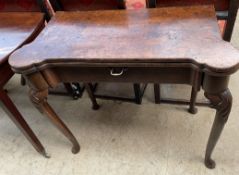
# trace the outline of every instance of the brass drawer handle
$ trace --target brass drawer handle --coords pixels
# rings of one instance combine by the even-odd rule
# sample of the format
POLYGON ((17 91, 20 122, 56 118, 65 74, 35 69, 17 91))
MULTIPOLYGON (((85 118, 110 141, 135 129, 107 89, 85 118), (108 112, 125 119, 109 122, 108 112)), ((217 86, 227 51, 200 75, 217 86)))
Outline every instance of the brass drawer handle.
POLYGON ((124 73, 124 69, 123 68, 119 71, 116 71, 113 67, 110 72, 110 75, 115 76, 120 76, 124 73))

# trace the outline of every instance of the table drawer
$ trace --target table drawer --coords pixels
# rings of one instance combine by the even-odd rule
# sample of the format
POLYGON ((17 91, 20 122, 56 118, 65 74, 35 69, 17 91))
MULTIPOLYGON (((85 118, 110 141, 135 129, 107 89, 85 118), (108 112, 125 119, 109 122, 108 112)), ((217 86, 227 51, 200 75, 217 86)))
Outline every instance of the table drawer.
POLYGON ((163 67, 66 67, 62 68, 54 68, 53 72, 56 74, 61 81, 70 81, 68 80, 79 82, 122 82, 147 83, 151 82, 152 83, 169 83, 192 84, 194 78, 197 71, 191 68, 163 67))

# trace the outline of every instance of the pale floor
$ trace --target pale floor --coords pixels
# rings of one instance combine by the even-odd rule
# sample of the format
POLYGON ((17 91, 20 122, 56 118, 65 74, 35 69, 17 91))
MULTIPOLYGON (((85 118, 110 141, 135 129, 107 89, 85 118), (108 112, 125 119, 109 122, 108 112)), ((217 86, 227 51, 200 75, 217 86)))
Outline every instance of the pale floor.
MULTIPOLYGON (((91 104, 86 94, 80 99, 75 101, 68 97, 56 96, 49 96, 49 101, 62 119, 72 131, 80 143, 82 148, 80 153, 76 155, 71 154, 71 145, 65 137, 52 126, 50 122, 37 111, 30 102, 27 96, 27 87, 22 87, 19 82, 19 76, 15 76, 9 83, 6 88, 9 90, 9 94, 25 118, 31 126, 45 147, 51 158, 47 159, 39 155, 15 126, 0 107, 0 175, 72 175, 76 174, 87 175, 105 175, 109 174, 126 175, 210 175, 238 175, 239 173, 239 100, 239 93, 238 89, 239 81, 239 73, 232 75, 230 83, 230 88, 234 98, 234 103, 230 117, 213 155, 217 163, 216 169, 212 170, 205 168, 203 161, 206 144, 215 113, 213 109, 200 107, 198 114, 192 115, 186 112, 188 107, 162 104, 156 106, 153 101, 152 85, 148 87, 146 94, 143 100, 143 104, 139 105, 109 101, 99 100, 101 106, 100 110, 96 111, 91 110, 91 104)), ((189 98, 190 92, 190 87, 186 86, 176 86, 168 85, 163 87, 162 91, 164 96, 169 96, 189 98)), ((239 47, 239 31, 237 25, 231 42, 235 45, 239 47)), ((128 89, 120 85, 119 89, 128 89)), ((203 98, 202 93, 199 98, 203 98)))

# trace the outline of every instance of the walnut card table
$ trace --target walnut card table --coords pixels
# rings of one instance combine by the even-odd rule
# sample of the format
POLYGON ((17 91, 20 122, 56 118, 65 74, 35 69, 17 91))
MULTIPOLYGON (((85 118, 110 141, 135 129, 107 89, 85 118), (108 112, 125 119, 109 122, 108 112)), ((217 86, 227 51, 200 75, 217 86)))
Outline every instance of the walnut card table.
POLYGON ((229 43, 222 40, 217 23, 213 6, 195 6, 193 7, 180 7, 142 10, 136 11, 111 11, 77 12, 57 12, 55 16, 44 30, 34 42, 22 48, 14 53, 11 57, 9 62, 14 71, 23 75, 28 81, 30 88, 30 97, 32 101, 70 140, 73 144, 72 152, 77 153, 80 148, 76 139, 47 102, 48 88, 55 87, 62 82, 83 82, 87 83, 96 82, 122 82, 145 83, 172 83, 193 85, 199 89, 201 88, 205 91, 205 95, 211 102, 216 111, 215 120, 211 132, 206 150, 205 161, 205 165, 209 168, 215 168, 215 162, 211 159, 211 155, 230 113, 232 102, 232 97, 228 87, 229 76, 239 68, 239 51, 232 47, 229 43))

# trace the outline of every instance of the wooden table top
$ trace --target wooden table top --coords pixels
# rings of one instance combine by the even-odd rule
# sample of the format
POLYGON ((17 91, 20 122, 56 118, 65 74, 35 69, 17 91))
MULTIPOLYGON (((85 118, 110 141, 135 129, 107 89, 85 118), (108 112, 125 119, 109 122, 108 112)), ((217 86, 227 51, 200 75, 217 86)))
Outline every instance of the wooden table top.
POLYGON ((21 12, 0 12, 0 63, 4 62, 13 51, 19 47, 30 37, 43 21, 44 17, 42 13, 34 12, 35 13, 29 12, 25 12, 27 13, 21 12))
POLYGON ((15 52, 11 57, 9 62, 14 69, 19 72, 28 70, 35 66, 42 66, 49 63, 61 63, 65 64, 74 62, 79 63, 110 63, 114 64, 125 63, 140 63, 144 64, 167 63, 192 63, 202 68, 219 73, 231 73, 237 70, 239 61, 239 51, 228 43, 222 40, 216 18, 213 6, 195 6, 193 7, 177 7, 139 10, 135 11, 131 10, 93 11, 85 12, 57 12, 55 16, 44 30, 34 42, 15 52))

